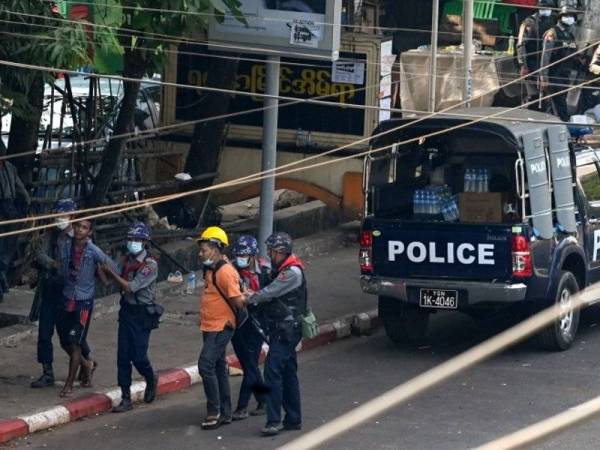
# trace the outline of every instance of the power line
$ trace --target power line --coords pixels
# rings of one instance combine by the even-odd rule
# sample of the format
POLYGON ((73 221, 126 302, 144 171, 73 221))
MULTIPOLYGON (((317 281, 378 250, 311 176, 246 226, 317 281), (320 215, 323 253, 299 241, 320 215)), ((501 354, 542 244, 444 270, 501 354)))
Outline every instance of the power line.
MULTIPOLYGON (((390 27, 374 26, 354 24, 336 24, 329 22, 324 22, 314 21, 315 24, 329 26, 340 26, 346 28, 368 29, 372 30, 389 31, 415 31, 431 34, 431 30, 416 29, 399 27, 390 27)), ((214 13, 205 13, 179 10, 158 8, 142 8, 146 11, 161 13, 166 13, 182 15, 188 15, 206 17, 214 17, 218 15, 214 13)), ((105 3, 93 2, 89 1, 88 4, 107 8, 137 11, 137 7, 118 5, 109 5, 105 3)), ((517 7, 532 10, 549 9, 557 12, 561 12, 561 8, 551 7, 544 7, 524 5, 505 5, 508 7, 517 7)), ((264 17, 252 14, 251 19, 260 19, 266 22, 289 22, 289 19, 283 19, 271 17, 264 17)), ((80 3, 72 0, 66 0, 65 3, 73 3, 78 4, 80 3)), ((456 32, 452 32, 452 34, 462 35, 462 33, 456 32)), ((52 0, 44 0, 50 3, 52 3, 52 0)), ((495 37, 506 37, 504 36, 492 36, 495 37)), ((584 11, 577 11, 582 13, 584 11)), ((230 15, 234 18, 233 14, 230 15)))
MULTIPOLYGON (((237 60, 267 64, 267 60, 242 56, 231 56, 212 53, 193 52, 177 49, 178 50, 163 49, 164 53, 194 56, 202 56, 208 58, 230 60, 237 60)), ((57 39, 50 36, 37 36, 5 31, 0 31, 0 34, 23 37, 28 39, 53 40, 57 39)), ((287 66, 310 67, 324 68, 324 65, 289 61, 285 61, 281 64, 287 66)), ((343 57, 338 61, 343 62, 349 61, 372 65, 380 66, 382 63, 343 57)), ((419 77, 423 77, 427 73, 413 72, 402 70, 392 69, 392 74, 398 74, 402 73, 419 77)), ((464 75, 435 74, 435 78, 465 79, 464 75)), ((501 72, 496 70, 496 74, 501 78, 516 75, 516 72, 501 72)), ((410 63, 408 67, 417 68, 421 67, 429 69, 429 64, 410 63)), ((46 25, 25 23, 24 25, 28 25, 51 28, 59 28, 61 27, 46 25)), ((524 56, 529 56, 543 53, 541 50, 532 52, 525 53, 524 56)), ((471 79, 487 79, 486 77, 473 75, 471 79)), ((138 46, 137 48, 143 50, 155 50, 147 47, 138 46)), ((0 18, 0 22, 5 22, 22 24, 24 23, 2 20, 0 18)), ((555 78, 563 79, 566 81, 571 79, 567 77, 552 77, 555 78)), ((447 56, 454 56, 451 54, 447 54, 441 53, 438 57, 442 55, 447 56)), ((555 83, 550 84, 560 86, 562 84, 555 83)), ((429 52, 424 52, 425 55, 429 52)))
MULTIPOLYGON (((456 105, 454 105, 443 110, 429 114, 416 120, 365 138, 358 139, 352 143, 341 146, 327 151, 320 154, 311 156, 303 160, 289 163, 281 166, 244 177, 238 178, 237 183, 242 184, 253 177, 272 173, 276 176, 276 171, 280 169, 293 166, 304 163, 308 161, 326 156, 379 137, 386 135, 436 116, 446 113, 452 109, 465 104, 466 100, 456 105)), ((597 41, 544 67, 542 67, 527 76, 533 75, 547 68, 561 63, 588 49, 589 48, 598 44, 597 41)), ((563 91, 560 91, 545 97, 546 99, 591 83, 597 81, 597 78, 589 81, 579 84, 563 91)), ((501 87, 506 87, 512 84, 521 81, 527 77, 523 77, 509 82, 501 87)), ((112 205, 103 209, 111 209, 111 207, 119 207, 128 203, 125 202, 119 205, 112 205)), ((541 99, 527 103, 521 106, 528 106, 535 103, 541 99)), ((138 205, 133 207, 134 210, 140 207, 138 202, 128 202, 138 205)), ((364 155, 368 154, 372 151, 370 150, 358 155, 364 155)), ((474 100, 487 94, 474 97, 474 100)), ((187 194, 183 193, 183 195, 195 195, 193 194, 187 194)), ((340 158, 340 160, 347 159, 347 158, 340 158)), ((0 221, 0 226, 4 223, 0 221)), ((389 145, 383 149, 389 148, 389 145)), ((294 170, 286 172, 291 173, 294 170)), ((111 215, 109 213, 103 215, 111 215)), ((144 205, 148 204, 145 201, 144 205)), ((512 109, 518 109, 518 107, 512 109)))
MULTIPOLYGON (((111 206, 115 208, 121 208, 114 211, 102 212, 74 220, 74 222, 99 218, 126 211, 137 209, 175 200, 202 193, 262 180, 262 179, 280 176, 325 166, 387 150, 397 146, 407 145, 433 137, 445 134, 483 121, 500 117, 511 111, 535 104, 538 99, 525 103, 525 104, 504 110, 444 129, 422 135, 399 142, 351 155, 296 168, 280 171, 283 167, 297 165, 297 163, 292 163, 269 170, 225 182, 205 188, 196 189, 146 200, 142 202, 124 202, 120 204, 111 206)), ((415 120, 373 136, 367 139, 373 139, 397 131, 442 113, 433 113, 427 117, 415 120)), ((541 100, 546 100, 566 93, 577 88, 600 80, 599 77, 545 96, 541 100)), ((0 233, 0 237, 22 234, 55 226, 50 224, 26 229, 0 233)), ((298 162, 303 164, 312 158, 307 158, 298 162)), ((312 157, 317 158, 325 156, 328 152, 312 157)), ((354 142, 354 144, 359 143, 362 139, 354 142)), ((333 150, 338 151, 345 146, 333 150)), ((0 222, 1 226, 6 222, 0 222)))

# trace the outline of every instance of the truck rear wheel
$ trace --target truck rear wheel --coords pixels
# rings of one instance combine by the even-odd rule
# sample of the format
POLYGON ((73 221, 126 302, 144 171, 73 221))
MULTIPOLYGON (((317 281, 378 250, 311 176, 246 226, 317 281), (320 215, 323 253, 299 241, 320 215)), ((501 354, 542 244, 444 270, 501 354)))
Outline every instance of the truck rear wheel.
POLYGON ((379 316, 383 321, 385 330, 388 337, 393 343, 404 345, 408 344, 413 345, 421 343, 426 337, 429 318, 429 313, 420 309, 416 306, 404 304, 395 299, 387 297, 379 297, 379 316))
POLYGON ((576 309, 569 312, 568 309, 573 303, 572 296, 580 290, 576 279, 572 272, 562 271, 559 283, 556 296, 554 300, 554 305, 561 310, 559 318, 550 326, 539 333, 538 338, 540 344, 543 349, 554 351, 560 351, 567 350, 572 344, 574 340, 579 326, 580 310, 576 309))

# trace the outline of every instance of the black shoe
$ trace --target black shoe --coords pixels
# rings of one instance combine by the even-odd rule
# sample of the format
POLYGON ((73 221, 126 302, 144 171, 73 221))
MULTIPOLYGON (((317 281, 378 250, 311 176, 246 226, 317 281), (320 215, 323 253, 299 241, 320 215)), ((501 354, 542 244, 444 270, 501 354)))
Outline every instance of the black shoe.
POLYGON ((236 410, 232 415, 232 420, 237 421, 244 420, 248 418, 249 416, 247 409, 243 408, 245 409, 236 409, 236 410))
POLYGON ((302 424, 300 423, 296 424, 292 424, 284 423, 283 425, 283 429, 289 431, 297 430, 301 430, 302 428, 302 424))
POLYGON ((266 415, 266 407, 264 403, 259 403, 256 408, 256 409, 250 412, 250 415, 253 416, 261 416, 266 415))
POLYGON ((158 378, 157 374, 153 374, 153 375, 150 379, 146 380, 146 386, 144 394, 144 403, 151 403, 155 400, 157 392, 158 378))
POLYGON ((266 437, 278 435, 281 430, 283 429, 283 425, 280 423, 267 423, 261 430, 261 435, 266 437))
POLYGON ((132 402, 130 398, 122 398, 121 403, 117 406, 112 409, 112 412, 117 413, 121 413, 131 411, 133 408, 132 402))
POLYGON ((231 424, 233 420, 232 415, 227 416, 221 415, 221 423, 222 425, 226 425, 231 424))
POLYGON ((43 373, 40 378, 39 378, 35 381, 31 383, 31 388, 40 388, 51 387, 55 385, 55 380, 53 374, 43 373))

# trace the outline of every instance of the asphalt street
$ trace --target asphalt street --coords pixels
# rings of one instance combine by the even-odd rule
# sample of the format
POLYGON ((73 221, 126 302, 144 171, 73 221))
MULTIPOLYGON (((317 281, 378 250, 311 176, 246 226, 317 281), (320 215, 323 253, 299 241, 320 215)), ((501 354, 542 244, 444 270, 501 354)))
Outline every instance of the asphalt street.
MULTIPOLYGON (((429 391, 327 444, 322 448, 333 449, 455 449, 471 448, 576 405, 600 394, 599 352, 600 340, 600 309, 585 313, 580 334, 575 346, 569 352, 555 353, 539 352, 532 342, 525 342, 429 391)), ((328 346, 302 353, 300 358, 305 430, 312 429, 326 422, 479 342, 506 326, 509 321, 500 316, 481 322, 461 315, 439 314, 432 320, 431 342, 419 348, 400 348, 390 343, 381 330, 369 337, 353 337, 328 346)), ((274 438, 259 438, 258 431, 263 424, 262 418, 254 418, 223 427, 215 431, 204 431, 199 428, 205 409, 201 385, 163 398, 150 406, 142 406, 125 415, 106 414, 10 443, 18 448, 79 449, 142 448, 146 450, 163 449, 272 449, 297 436, 300 432, 286 432, 274 438)), ((596 419, 538 445, 535 449, 596 449, 600 440, 600 424, 596 419)), ((241 378, 232 378, 234 392, 241 378)))

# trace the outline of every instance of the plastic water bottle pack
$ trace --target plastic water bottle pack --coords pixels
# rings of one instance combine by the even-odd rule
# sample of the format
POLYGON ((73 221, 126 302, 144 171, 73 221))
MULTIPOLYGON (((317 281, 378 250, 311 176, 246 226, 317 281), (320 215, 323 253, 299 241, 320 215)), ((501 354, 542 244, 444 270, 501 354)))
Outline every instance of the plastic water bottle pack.
POLYGON ((465 171, 464 179, 464 183, 463 192, 489 192, 489 186, 490 174, 489 169, 485 168, 467 168, 465 171))
POLYGON ((455 195, 450 197, 445 200, 442 206, 442 213, 445 221, 449 222, 453 222, 458 221, 460 217, 458 203, 458 196, 455 195))

